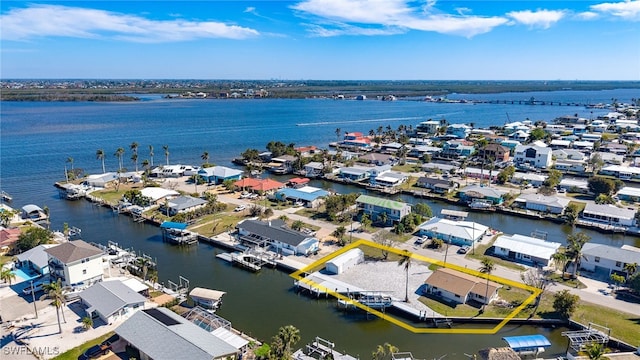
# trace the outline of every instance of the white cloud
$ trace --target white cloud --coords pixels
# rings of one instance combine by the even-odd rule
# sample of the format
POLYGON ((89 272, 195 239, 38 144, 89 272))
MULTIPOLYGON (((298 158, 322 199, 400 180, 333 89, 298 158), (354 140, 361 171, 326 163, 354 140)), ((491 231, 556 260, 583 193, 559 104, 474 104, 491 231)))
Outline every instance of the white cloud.
POLYGON ((134 42, 146 42, 151 43, 185 41, 206 38, 217 38, 240 39, 258 36, 259 32, 254 29, 212 21, 192 21, 180 19, 165 21, 152 20, 137 16, 93 9, 51 5, 34 5, 27 8, 10 10, 1 16, 2 32, 1 36, 3 40, 28 40, 34 38, 57 36, 62 37, 95 38, 106 38, 117 39, 134 42))
POLYGON ((590 20, 598 18, 600 16, 598 13, 590 11, 584 11, 586 12, 582 12, 575 15, 578 19, 585 20, 590 20))
POLYGON ((603 3, 590 6, 591 10, 603 13, 622 18, 628 20, 636 21, 640 21, 640 1, 637 0, 635 1, 626 0, 626 1, 614 3, 603 3))
POLYGON ((410 8, 405 0, 305 0, 290 7, 300 12, 345 24, 352 23, 371 25, 381 27, 377 29, 358 27, 349 28, 341 26, 334 29, 318 26, 308 26, 315 35, 334 36, 347 34, 374 35, 405 32, 411 30, 426 31, 458 35, 469 37, 488 32, 497 26, 505 24, 509 21, 503 17, 486 17, 465 15, 470 9, 460 8, 459 15, 441 14, 435 14, 435 0, 428 0, 419 8, 410 8))
POLYGON ((505 14, 517 22, 532 27, 547 29, 560 20, 568 13, 564 10, 539 10, 535 11, 527 10, 523 11, 515 11, 505 14))
POLYGON ((315 24, 308 24, 307 27, 312 36, 319 37, 330 37, 348 35, 355 36, 359 35, 368 36, 375 36, 392 35, 404 33, 404 30, 397 28, 369 28, 352 26, 347 24, 334 24, 332 28, 327 28, 327 27, 315 24))
POLYGON ((243 11, 246 13, 254 13, 256 12, 256 8, 254 7, 248 7, 243 11))

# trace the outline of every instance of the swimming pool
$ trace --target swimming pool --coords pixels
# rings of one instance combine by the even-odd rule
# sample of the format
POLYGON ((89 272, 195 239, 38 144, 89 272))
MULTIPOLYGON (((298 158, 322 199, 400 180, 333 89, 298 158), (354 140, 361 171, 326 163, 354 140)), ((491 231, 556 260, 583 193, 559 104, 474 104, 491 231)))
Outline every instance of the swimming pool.
MULTIPOLYGON (((38 274, 34 272, 29 271, 28 273, 19 268, 13 270, 13 273, 23 281, 28 281, 33 280, 41 276, 38 274)), ((15 279, 18 280, 20 279, 15 279)), ((22 281, 17 281, 20 282, 22 281)))

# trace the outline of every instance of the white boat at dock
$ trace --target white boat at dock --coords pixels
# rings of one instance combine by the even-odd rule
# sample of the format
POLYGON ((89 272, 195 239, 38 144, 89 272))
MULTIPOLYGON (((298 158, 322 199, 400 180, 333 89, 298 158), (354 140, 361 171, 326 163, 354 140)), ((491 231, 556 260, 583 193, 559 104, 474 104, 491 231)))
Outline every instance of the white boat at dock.
POLYGON ((195 304, 209 310, 215 310, 219 308, 222 303, 222 297, 227 293, 222 291, 214 290, 206 288, 196 287, 190 291, 189 295, 195 304))
POLYGON ((12 196, 8 194, 8 193, 4 191, 0 191, 0 196, 3 201, 10 202, 13 200, 12 196))
POLYGON ((493 203, 489 200, 478 199, 474 199, 473 201, 468 204, 469 208, 476 210, 491 211, 495 210, 493 203))

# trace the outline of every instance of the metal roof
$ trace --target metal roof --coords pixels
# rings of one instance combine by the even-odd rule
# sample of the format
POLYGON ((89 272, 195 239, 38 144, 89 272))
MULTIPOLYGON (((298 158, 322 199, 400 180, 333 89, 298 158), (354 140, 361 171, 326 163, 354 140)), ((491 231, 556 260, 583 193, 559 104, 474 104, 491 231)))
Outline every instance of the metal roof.
POLYGON ((187 223, 173 222, 166 221, 162 223, 160 227, 163 228, 168 228, 172 229, 185 230, 187 227, 187 223))
POLYGON ((511 251, 532 256, 537 258, 549 260, 561 245, 561 243, 542 240, 527 236, 516 234, 512 236, 503 235, 496 239, 493 246, 508 249, 511 251))
POLYGON ((543 347, 550 347, 551 345, 550 341, 546 337, 542 335, 537 334, 535 335, 514 336, 508 337, 503 337, 502 339, 507 342, 508 346, 517 351, 525 349, 543 347))
POLYGON ((237 354, 237 349, 219 338, 169 310, 165 308, 156 308, 155 312, 160 312, 166 317, 171 319, 176 323, 168 326, 147 310, 138 311, 117 328, 115 332, 142 352, 154 359, 176 359, 209 360, 237 354))
POLYGON ((128 305, 139 304, 145 302, 145 298, 117 279, 116 281, 108 281, 98 282, 80 293, 80 298, 92 308, 107 318, 116 312, 128 305))
POLYGON ((407 207, 411 206, 405 203, 382 198, 365 195, 360 195, 356 200, 357 203, 367 204, 383 208, 390 209, 401 210, 407 207))

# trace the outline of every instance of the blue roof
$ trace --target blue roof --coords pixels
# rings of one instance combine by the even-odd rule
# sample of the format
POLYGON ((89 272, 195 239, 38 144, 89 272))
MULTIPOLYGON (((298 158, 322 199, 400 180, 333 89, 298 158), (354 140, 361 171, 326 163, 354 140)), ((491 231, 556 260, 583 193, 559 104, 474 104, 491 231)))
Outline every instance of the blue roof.
MULTIPOLYGON (((329 195, 329 192, 321 189, 318 189, 314 191, 309 192, 301 191, 297 189, 289 188, 285 188, 277 191, 278 197, 293 198, 302 200, 307 201, 312 201, 320 197, 327 196, 329 195)), ((309 186, 305 188, 310 188, 309 186)))
POLYGON ((161 228, 167 228, 183 230, 186 229, 187 225, 186 223, 174 222, 173 222, 166 221, 161 224, 161 228))
POLYGON ((523 336, 519 336, 503 337, 502 339, 508 343, 509 347, 516 351, 526 349, 542 347, 547 347, 552 346, 550 342, 545 336, 541 335, 527 335, 523 336))

